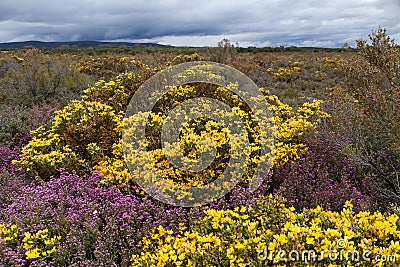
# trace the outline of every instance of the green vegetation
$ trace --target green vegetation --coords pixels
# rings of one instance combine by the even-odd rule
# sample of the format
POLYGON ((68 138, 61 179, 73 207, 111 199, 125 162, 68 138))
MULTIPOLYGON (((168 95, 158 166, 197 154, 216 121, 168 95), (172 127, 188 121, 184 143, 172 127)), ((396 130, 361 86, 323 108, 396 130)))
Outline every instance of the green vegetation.
POLYGON ((380 28, 370 35, 370 41, 358 41, 358 48, 324 49, 290 47, 268 48, 239 48, 224 39, 215 48, 129 47, 109 47, 87 48, 64 46, 52 49, 27 48, 2 50, 0 59, 0 266, 328 266, 398 266, 400 262, 400 142, 400 47, 380 28), (158 202, 136 184, 138 177, 152 175, 148 171, 129 173, 123 153, 121 130, 127 124, 140 124, 142 116, 146 115, 146 137, 141 144, 149 152, 144 159, 134 149, 130 160, 141 166, 155 168, 169 184, 200 187, 218 176, 227 167, 232 147, 238 146, 240 139, 232 140, 229 131, 216 121, 198 118, 184 124, 174 151, 179 149, 188 161, 199 159, 204 148, 217 150, 213 165, 201 172, 187 172, 171 165, 161 149, 160 133, 167 113, 186 100, 205 96, 226 102, 233 109, 221 114, 243 121, 249 141, 249 153, 244 178, 221 199, 200 207, 177 207, 158 202), (238 97, 224 87, 202 83, 191 83, 173 87, 160 98, 153 110, 124 120, 124 114, 131 98, 142 84, 161 71, 173 65, 200 60, 224 63, 241 71, 256 83, 271 112, 276 142, 270 172, 264 174, 262 185, 255 191, 250 191, 248 181, 260 159, 260 126, 253 120, 254 112, 238 97), (322 251, 336 250, 332 256, 356 250, 361 253, 370 251, 370 261, 333 260, 326 254, 319 260, 282 262, 277 253, 278 249, 304 251, 314 250, 320 256, 322 251), (393 257, 386 261, 379 260, 378 256, 393 257))

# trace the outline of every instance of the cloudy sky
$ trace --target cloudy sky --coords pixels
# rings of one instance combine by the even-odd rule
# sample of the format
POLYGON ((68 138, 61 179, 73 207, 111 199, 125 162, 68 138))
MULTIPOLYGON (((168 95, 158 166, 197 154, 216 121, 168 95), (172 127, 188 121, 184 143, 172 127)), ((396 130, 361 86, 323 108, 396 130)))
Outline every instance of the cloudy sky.
POLYGON ((366 39, 371 32, 381 26, 386 28, 390 36, 400 41, 400 0, 239 0, 125 0, 54 0, 50 1, 40 0, 32 1, 10 0, 2 0, 0 4, 0 42, 36 40, 43 41, 67 41, 88 40, 109 41, 113 40, 126 41, 153 42, 163 44, 182 46, 215 46, 224 36, 243 47, 252 46, 262 47, 267 46, 301 46, 340 47, 346 42, 354 47, 356 39, 366 39))

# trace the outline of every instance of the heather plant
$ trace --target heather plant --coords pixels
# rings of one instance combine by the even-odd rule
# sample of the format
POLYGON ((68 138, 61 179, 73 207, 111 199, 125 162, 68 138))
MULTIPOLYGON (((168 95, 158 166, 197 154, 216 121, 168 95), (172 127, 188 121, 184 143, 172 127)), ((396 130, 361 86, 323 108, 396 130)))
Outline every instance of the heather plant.
POLYGON ((51 233, 61 237, 57 252, 52 261, 53 266, 97 266, 101 265, 114 266, 127 266, 129 261, 131 251, 135 249, 137 241, 148 233, 151 228, 160 225, 173 229, 181 223, 187 223, 196 218, 196 210, 186 210, 182 208, 167 207, 149 198, 144 198, 133 195, 125 195, 115 188, 101 188, 98 175, 94 175, 90 177, 82 177, 72 174, 62 173, 59 179, 53 179, 46 184, 32 183, 21 188, 20 193, 10 197, 8 205, 2 207, 0 222, 7 224, 15 224, 24 232, 36 232, 42 229, 47 229, 51 233))
POLYGON ((56 247, 59 237, 50 235, 47 228, 43 228, 34 232, 25 231, 14 224, 7 223, 3 224, 4 220, 9 214, 4 211, 12 204, 15 197, 21 196, 24 192, 24 187, 29 185, 31 180, 23 174, 12 164, 12 160, 18 159, 20 150, 19 143, 26 143, 30 136, 26 135, 25 137, 19 136, 13 139, 9 146, 0 147, 0 208, 1 212, 0 227, 0 266, 47 266, 56 252, 56 247))
POLYGON ((4 147, 0 147, 0 207, 3 208, 7 207, 12 201, 13 197, 21 193, 21 188, 25 185, 29 183, 29 178, 20 171, 12 163, 12 161, 18 159, 19 157, 20 148, 17 146, 6 146, 4 147))
MULTIPOLYGON (((0 196, 8 196, 0 199, 0 224, 9 226, 16 225, 21 237, 25 238, 23 233, 32 233, 29 237, 42 230, 47 229, 49 238, 58 237, 56 252, 46 259, 47 264, 51 266, 129 266, 132 252, 140 255, 139 241, 150 234, 153 228, 162 227, 177 233, 180 227, 190 227, 191 224, 204 216, 202 210, 208 207, 185 208, 166 205, 142 194, 123 193, 124 190, 113 187, 108 188, 101 186, 99 175, 81 176, 61 171, 60 177, 52 179, 46 183, 35 180, 28 183, 25 177, 12 174, 6 176, 2 172, 1 178, 0 196)), ((253 204, 254 195, 262 195, 268 186, 266 182, 255 192, 251 192, 244 187, 238 186, 223 198, 210 204, 210 208, 218 210, 253 204)), ((3 251, 9 255, 3 261, 10 260, 10 265, 27 262, 27 256, 23 247, 8 249, 11 245, 3 251)), ((32 266, 40 266, 40 258, 32 262, 32 266)))
POLYGON ((274 168, 271 173, 271 178, 270 191, 285 198, 288 204, 299 210, 303 208, 314 208, 320 206, 328 210, 336 211, 340 211, 346 201, 352 201, 355 211, 377 209, 377 208, 386 209, 385 207, 377 207, 373 189, 366 178, 360 181, 357 164, 353 162, 351 158, 343 154, 340 150, 326 142, 314 140, 310 141, 308 152, 299 156, 297 160, 289 162, 282 166, 274 168))
POLYGON ((377 191, 382 206, 399 202, 400 191, 399 176, 400 170, 399 135, 400 131, 399 124, 400 119, 399 114, 400 80, 399 76, 400 52, 398 45, 387 35, 386 30, 380 28, 370 36, 371 44, 362 40, 358 41, 359 56, 353 60, 348 62, 344 66, 346 77, 347 86, 337 87, 331 92, 331 100, 327 104, 328 112, 332 114, 332 118, 327 127, 327 138, 335 145, 339 147, 357 163, 363 171, 359 178, 368 177, 377 191))

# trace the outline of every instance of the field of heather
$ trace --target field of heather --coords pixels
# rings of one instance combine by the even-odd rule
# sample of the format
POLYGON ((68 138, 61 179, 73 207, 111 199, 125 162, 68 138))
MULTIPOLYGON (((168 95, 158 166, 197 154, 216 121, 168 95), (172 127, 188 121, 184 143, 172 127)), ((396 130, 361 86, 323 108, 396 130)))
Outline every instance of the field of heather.
POLYGON ((343 266, 399 266, 400 257, 400 48, 383 29, 372 33, 368 41, 357 41, 358 49, 264 48, 239 48, 224 40, 215 48, 181 48, 163 47, 75 48, 66 46, 49 49, 24 48, 3 50, 0 55, 0 266, 343 266), (247 99, 235 79, 251 81, 257 92, 247 99), (224 103, 225 110, 216 111, 210 98, 224 103), (216 183, 228 171, 232 184, 216 183), (178 107, 194 103, 192 113, 186 113, 178 107), (233 80, 216 72, 225 69, 232 71, 233 80), (194 189, 210 188, 206 193, 197 195, 194 189), (168 135, 176 125, 183 122, 177 133, 168 135), (170 72, 182 66, 191 66, 180 72, 170 72), (199 61, 221 63, 197 65, 199 61), (142 108, 152 101, 154 105, 147 109, 142 108))

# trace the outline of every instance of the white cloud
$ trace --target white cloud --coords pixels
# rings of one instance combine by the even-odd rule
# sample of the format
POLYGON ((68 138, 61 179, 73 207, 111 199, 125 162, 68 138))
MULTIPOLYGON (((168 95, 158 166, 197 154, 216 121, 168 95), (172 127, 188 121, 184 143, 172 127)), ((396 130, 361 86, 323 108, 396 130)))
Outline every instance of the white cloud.
POLYGON ((3 0, 0 15, 0 42, 31 39, 52 41, 89 40, 144 40, 172 45, 200 46, 215 45, 224 37, 243 46, 274 46, 278 45, 317 46, 341 46, 345 41, 353 45, 358 38, 366 39, 368 34, 379 26, 387 28, 390 35, 399 38, 400 28, 398 17, 400 13, 400 0, 394 0, 329 0, 325 1, 305 0, 301 1, 283 0, 238 0, 234 1, 222 0, 200 0, 196 1, 174 0, 125 1, 119 0, 109 1, 79 0, 38 1, 3 0))

